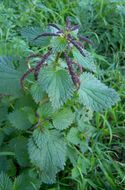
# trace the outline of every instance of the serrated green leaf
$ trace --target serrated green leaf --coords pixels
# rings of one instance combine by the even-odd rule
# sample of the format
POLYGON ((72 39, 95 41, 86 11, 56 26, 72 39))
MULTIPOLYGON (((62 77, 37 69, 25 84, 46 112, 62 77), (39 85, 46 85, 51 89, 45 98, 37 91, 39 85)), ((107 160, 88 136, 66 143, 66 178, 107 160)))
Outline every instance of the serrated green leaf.
POLYGON ((56 129, 62 130, 68 128, 72 123, 74 119, 74 115, 75 116, 73 112, 72 113, 71 109, 65 108, 63 109, 58 112, 54 114, 53 120, 53 124, 56 129))
POLYGON ((15 105, 15 109, 20 109, 22 107, 30 107, 35 108, 36 105, 31 95, 30 94, 26 94, 22 96, 18 99, 16 101, 15 105))
POLYGON ((9 136, 7 135, 10 135, 15 132, 15 128, 11 127, 9 122, 8 121, 9 126, 7 125, 6 127, 5 125, 3 129, 2 127, 2 129, 5 134, 5 135, 9 136))
POLYGON ((14 164, 12 159, 8 159, 7 156, 0 156, 0 171, 5 173, 9 175, 10 176, 14 176, 16 173, 16 168, 14 164))
POLYGON ((38 177, 28 175, 26 172, 26 174, 24 173, 22 174, 15 179, 13 187, 13 190, 23 190, 21 189, 26 190, 39 190, 40 186, 40 181, 38 177))
POLYGON ((82 66, 84 66, 82 67, 91 71, 96 72, 96 68, 93 57, 92 56, 88 51, 84 49, 83 51, 85 55, 85 57, 81 55, 81 54, 76 48, 73 50, 73 54, 75 61, 76 61, 82 66))
POLYGON ((2 158, 0 155, 0 171, 5 172, 7 172, 8 168, 8 161, 6 156, 2 156, 2 158))
POLYGON ((31 90, 30 91, 33 98, 36 103, 40 102, 42 100, 46 93, 44 92, 40 84, 36 82, 37 83, 35 83, 31 86, 31 90))
POLYGON ((5 41, 1 41, 0 46, 0 59, 4 59, 2 61, 3 63, 3 61, 8 64, 10 61, 11 59, 11 62, 16 59, 19 58, 20 54, 20 48, 18 47, 15 48, 13 44, 14 43, 12 43, 5 41))
POLYGON ((31 127, 31 124, 27 117, 26 113, 24 111, 20 110, 17 110, 13 111, 13 112, 9 114, 8 118, 13 127, 15 127, 17 129, 22 130, 26 130, 31 127))
POLYGON ((52 38, 48 37, 41 37, 35 40, 33 39, 35 38, 43 32, 41 28, 39 27, 34 27, 30 26, 32 27, 26 27, 21 30, 21 35, 25 38, 31 43, 39 47, 40 45, 40 47, 43 46, 48 46, 50 42, 50 39, 52 38))
POLYGON ((46 92, 47 92, 51 102, 54 109, 59 109, 69 98, 70 100, 73 95, 73 93, 74 89, 73 84, 69 75, 67 71, 63 69, 57 69, 50 67, 44 67, 40 70, 39 77, 39 82, 40 84, 46 92))
POLYGON ((21 29, 21 33, 22 37, 23 37, 29 40, 30 41, 31 41, 40 34, 41 34, 41 28, 37 27, 35 27, 29 26, 31 27, 26 27, 21 29))
POLYGON ((8 64, 8 62, 4 63, 6 62, 1 59, 0 60, 0 82, 1 80, 0 85, 0 92, 1 94, 10 95, 19 96, 21 94, 21 90, 20 83, 21 73, 20 73, 13 68, 12 65, 13 64, 8 64))
POLYGON ((20 109, 22 109, 22 110, 26 115, 31 124, 35 124, 36 123, 36 119, 35 110, 34 112, 33 108, 27 106, 20 109))
POLYGON ((56 182, 56 175, 52 175, 54 176, 50 175, 52 176, 46 174, 46 172, 42 171, 41 174, 41 181, 44 183, 48 184, 52 184, 56 182))
POLYGON ((74 147, 68 146, 67 149, 67 156, 72 164, 74 165, 72 166, 75 166, 77 162, 78 158, 78 152, 76 148, 74 147))
POLYGON ((95 111, 101 111, 111 107, 112 106, 119 100, 119 97, 115 90, 107 87, 106 85, 102 83, 96 78, 91 74, 86 72, 82 74, 80 78, 81 83, 79 91, 78 90, 80 101, 89 108, 90 108, 95 111))
POLYGON ((0 175, 0 190, 12 190, 12 182, 6 174, 2 172, 0 175))
POLYGON ((14 58, 15 57, 13 57, 9 55, 0 55, 0 62, 6 65, 8 65, 12 68, 14 69, 14 67, 12 63, 12 62, 14 58))
MULTIPOLYGON (((28 147, 30 158, 32 163, 37 166, 40 170, 44 172, 44 177, 46 174, 47 179, 55 179, 56 173, 64 168, 66 157, 66 145, 62 136, 58 131, 54 130, 47 130, 41 131, 40 129, 36 129, 33 134, 29 141, 28 147)), ((51 181, 50 182, 51 184, 51 181)))
POLYGON ((15 155, 15 157, 17 161, 20 166, 25 167, 29 165, 29 160, 27 148, 27 142, 28 144, 27 140, 28 139, 22 136, 20 136, 18 137, 17 137, 11 140, 9 146, 10 144, 10 148, 14 151, 15 155))

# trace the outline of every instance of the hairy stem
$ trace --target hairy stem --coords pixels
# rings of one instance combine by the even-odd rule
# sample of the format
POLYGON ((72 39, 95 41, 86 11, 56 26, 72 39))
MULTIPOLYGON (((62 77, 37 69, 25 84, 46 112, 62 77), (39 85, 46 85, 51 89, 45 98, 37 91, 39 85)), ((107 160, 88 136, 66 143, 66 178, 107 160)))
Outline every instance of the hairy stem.
POLYGON ((73 37, 69 34, 67 37, 68 41, 72 44, 78 49, 81 54, 81 55, 85 57, 85 55, 83 51, 81 46, 80 46, 79 42, 78 42, 72 38, 73 37))

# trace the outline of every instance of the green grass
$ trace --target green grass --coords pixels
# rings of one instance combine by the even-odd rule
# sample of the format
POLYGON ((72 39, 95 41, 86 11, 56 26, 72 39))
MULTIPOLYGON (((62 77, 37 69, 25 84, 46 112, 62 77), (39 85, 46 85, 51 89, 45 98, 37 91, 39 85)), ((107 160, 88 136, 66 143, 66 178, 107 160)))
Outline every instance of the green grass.
MULTIPOLYGON (((67 190, 71 189, 76 190, 125 190, 125 76, 125 9, 125 0, 87 0, 83 1, 77 0, 62 0, 58 1, 54 0, 51 1, 47 0, 43 1, 37 0, 26 0, 21 1, 17 0, 1 0, 0 7, 0 55, 5 54, 12 54, 12 49, 19 50, 19 52, 30 51, 29 44, 23 40, 20 34, 21 29, 28 26, 38 26, 45 27, 50 21, 51 23, 64 24, 66 16, 71 16, 73 22, 78 22, 81 27, 81 34, 84 34, 90 37, 94 44, 93 48, 90 49, 95 58, 96 63, 103 70, 99 70, 98 75, 109 85, 116 89, 121 97, 121 101, 111 109, 104 113, 98 113, 94 114, 93 124, 96 126, 97 130, 92 142, 91 143, 91 148, 84 156, 85 163, 78 162, 74 169, 73 166, 67 163, 65 170, 58 175, 57 182, 53 185, 48 186, 43 184, 41 189, 50 190, 67 190), (3 42, 8 47, 3 48, 3 42)), ((7 175, 11 176, 11 172, 7 175)))

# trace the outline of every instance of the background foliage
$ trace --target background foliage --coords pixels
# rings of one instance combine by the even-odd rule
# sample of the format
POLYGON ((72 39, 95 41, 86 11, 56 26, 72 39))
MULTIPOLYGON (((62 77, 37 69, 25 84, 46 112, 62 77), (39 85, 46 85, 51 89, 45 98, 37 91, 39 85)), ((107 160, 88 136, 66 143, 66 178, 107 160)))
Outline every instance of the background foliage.
MULTIPOLYGON (((84 161, 79 159, 77 163, 71 158, 73 165, 68 160, 64 171, 63 171, 58 174, 56 182, 52 185, 41 184, 41 189, 56 190, 66 190, 70 189, 87 190, 98 189, 105 190, 114 190, 125 189, 125 110, 125 53, 125 25, 125 0, 87 0, 83 1, 77 0, 70 1, 68 0, 54 1, 45 0, 47 1, 34 0, 30 1, 6 0, 0 0, 0 63, 1 63, 4 59, 9 66, 4 67, 0 64, 0 80, 5 82, 0 84, 0 87, 4 87, 11 81, 10 70, 13 72, 13 76, 15 80, 15 84, 13 84, 13 89, 8 89, 8 93, 17 95, 21 93, 18 89, 19 81, 16 80, 26 68, 24 57, 33 51, 37 51, 36 47, 28 43, 21 35, 21 30, 24 36, 26 36, 28 32, 24 32, 23 28, 31 26, 44 28, 49 23, 56 23, 64 26, 66 16, 71 16, 73 21, 80 24, 81 33, 87 36, 93 41, 94 45, 90 50, 94 57, 97 65, 101 68, 98 72, 99 77, 108 85, 116 89, 121 97, 121 101, 115 106, 107 111, 103 114, 98 113, 94 113, 94 118, 91 123, 97 128, 93 138, 91 142, 90 149, 84 156, 84 161), (19 56, 23 63, 18 68, 16 72, 11 64, 11 59, 7 62, 4 56, 9 56, 13 54, 14 58, 19 56), (10 77, 9 82, 3 79, 5 69, 7 69, 7 73, 10 77)), ((38 177, 36 177, 35 168, 28 169, 30 163, 28 153, 26 149, 27 137, 22 131, 20 134, 12 126, 21 122, 21 126, 27 124, 27 129, 34 123, 32 115, 33 115, 33 109, 28 110, 28 116, 29 120, 26 120, 25 115, 31 104, 33 104, 31 97, 26 96, 19 100, 15 100, 14 98, 5 96, 0 103, 0 121, 1 125, 0 132, 0 173, 0 190, 11 190, 13 185, 14 190, 31 189, 39 189, 40 186, 38 177), (13 111, 13 105, 18 109, 23 102, 25 107, 20 112, 16 111, 9 114, 9 121, 5 122, 8 115, 8 110, 13 111), (12 118, 18 119, 19 114, 23 115, 23 120, 19 121, 11 122, 12 118), (3 187, 5 183, 7 187, 3 187)), ((69 131, 68 139, 72 141, 76 144, 79 143, 75 135, 73 140, 73 134, 79 133, 79 131, 69 131)), ((31 39, 34 34, 34 29, 30 29, 32 32, 31 36, 27 37, 31 39)), ((70 149, 74 155, 78 155, 74 152, 77 150, 70 149)), ((20 125, 16 125, 16 129, 20 129, 20 125)), ((42 51, 42 45, 46 43, 44 41, 40 46, 42 51)), ((15 63, 15 68, 18 61, 18 57, 15 63)), ((87 136, 91 135, 91 129, 87 136)), ((40 97, 35 97, 33 98, 37 99, 40 97)), ((53 134, 57 136, 59 134, 53 134)), ((56 126, 56 121, 54 121, 56 126)))

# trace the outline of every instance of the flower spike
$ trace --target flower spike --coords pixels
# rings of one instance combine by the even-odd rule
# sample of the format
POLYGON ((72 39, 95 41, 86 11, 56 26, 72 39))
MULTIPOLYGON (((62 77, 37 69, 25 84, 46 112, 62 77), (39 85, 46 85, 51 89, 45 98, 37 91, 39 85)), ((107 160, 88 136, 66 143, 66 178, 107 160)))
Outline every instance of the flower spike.
POLYGON ((78 30, 80 28, 79 25, 75 25, 71 27, 70 31, 78 30))
POLYGON ((37 80, 39 72, 40 69, 46 60, 47 60, 50 55, 51 55, 52 51, 51 50, 49 51, 44 55, 43 56, 41 60, 35 68, 34 74, 35 80, 37 80))
POLYGON ((75 86, 76 85, 78 88, 80 84, 80 81, 77 75, 73 70, 72 64, 73 64, 72 60, 69 58, 66 52, 64 52, 64 54, 67 64, 69 72, 71 76, 72 80, 75 86))
POLYGON ((82 55, 85 57, 85 55, 82 49, 79 44, 78 42, 77 44, 77 41, 73 39, 71 35, 68 35, 67 39, 68 39, 70 43, 74 45, 79 51, 81 54, 82 55))
POLYGON ((71 28, 71 21, 69 17, 67 17, 66 20, 66 29, 69 31, 71 28))
POLYGON ((56 24, 50 23, 49 22, 48 26, 51 26, 58 30, 60 30, 60 29, 56 24))
POLYGON ((79 36, 79 40, 81 40, 90 44, 93 45, 93 42, 86 37, 84 36, 79 36))
POLYGON ((32 40, 35 40, 39 38, 42 37, 55 36, 61 36, 59 34, 53 33, 43 33, 39 35, 32 40))

